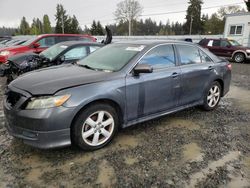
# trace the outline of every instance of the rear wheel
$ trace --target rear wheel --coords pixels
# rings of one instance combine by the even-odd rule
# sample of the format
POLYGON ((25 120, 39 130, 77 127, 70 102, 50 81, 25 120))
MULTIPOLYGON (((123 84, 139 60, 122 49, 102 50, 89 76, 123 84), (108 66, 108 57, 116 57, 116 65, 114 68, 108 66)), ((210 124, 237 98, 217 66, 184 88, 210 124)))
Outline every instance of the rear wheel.
POLYGON ((103 104, 94 104, 81 112, 78 116, 72 128, 72 141, 82 149, 87 150, 95 150, 103 147, 109 143, 115 135, 118 129, 118 117, 116 112, 114 108, 109 105, 103 104))
POLYGON ((203 102, 203 106, 202 106, 204 110, 208 110, 207 111, 215 109, 218 105, 221 97, 221 86, 219 82, 215 81, 216 82, 213 82, 207 90, 204 95, 203 102))
POLYGON ((243 63, 245 59, 245 55, 242 53, 239 52, 237 53, 233 56, 233 61, 237 63, 243 63))

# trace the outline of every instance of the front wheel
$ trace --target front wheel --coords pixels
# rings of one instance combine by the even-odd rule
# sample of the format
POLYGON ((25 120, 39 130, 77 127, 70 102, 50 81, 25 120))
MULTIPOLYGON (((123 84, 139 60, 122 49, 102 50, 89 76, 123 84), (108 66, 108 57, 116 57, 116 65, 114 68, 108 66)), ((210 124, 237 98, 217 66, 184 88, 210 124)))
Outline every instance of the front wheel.
POLYGON ((242 53, 236 53, 233 57, 233 61, 237 63, 243 63, 245 59, 245 55, 242 53))
POLYGON ((219 103, 221 96, 221 86, 219 82, 215 81, 216 82, 213 82, 205 93, 204 95, 203 102, 203 106, 202 106, 204 110, 208 110, 207 111, 215 109, 219 103))
POLYGON ((103 147, 109 143, 115 135, 118 129, 118 124, 119 122, 118 117, 116 111, 112 106, 104 104, 95 104, 91 106, 82 111, 78 116, 72 128, 72 141, 82 149, 87 150, 95 150, 103 147))

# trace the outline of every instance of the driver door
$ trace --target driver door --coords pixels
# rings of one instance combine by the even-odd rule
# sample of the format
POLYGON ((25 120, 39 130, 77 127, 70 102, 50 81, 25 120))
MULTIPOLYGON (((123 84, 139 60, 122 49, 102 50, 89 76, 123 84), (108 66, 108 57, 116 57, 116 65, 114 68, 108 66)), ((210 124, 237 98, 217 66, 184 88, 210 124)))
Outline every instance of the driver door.
POLYGON ((152 49, 140 60, 139 64, 147 64, 153 67, 153 73, 142 73, 137 76, 132 74, 128 74, 126 78, 126 91, 127 111, 128 121, 134 120, 148 115, 159 113, 163 111, 168 110, 175 108, 178 104, 179 95, 180 89, 180 68, 176 64, 176 59, 173 46, 170 44, 166 45, 161 45, 156 47, 152 49))

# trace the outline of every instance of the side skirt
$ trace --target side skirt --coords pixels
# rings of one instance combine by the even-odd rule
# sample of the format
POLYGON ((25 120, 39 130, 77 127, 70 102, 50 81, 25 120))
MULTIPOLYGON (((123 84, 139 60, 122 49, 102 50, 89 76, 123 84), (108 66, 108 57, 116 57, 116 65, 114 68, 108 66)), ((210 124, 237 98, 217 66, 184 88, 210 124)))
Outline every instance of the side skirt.
POLYGON ((197 106, 202 104, 202 101, 199 101, 188 105, 186 105, 179 107, 169 110, 160 112, 154 114, 139 118, 139 119, 134 120, 127 122, 128 123, 122 125, 122 128, 125 128, 130 126, 133 125, 147 121, 153 119, 163 116, 176 112, 192 107, 197 106))

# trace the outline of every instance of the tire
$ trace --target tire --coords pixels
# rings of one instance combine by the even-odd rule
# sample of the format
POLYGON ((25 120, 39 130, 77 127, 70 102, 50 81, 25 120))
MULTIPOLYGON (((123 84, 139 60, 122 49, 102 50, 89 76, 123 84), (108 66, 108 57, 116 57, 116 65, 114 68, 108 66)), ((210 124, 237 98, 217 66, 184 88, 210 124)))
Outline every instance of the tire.
POLYGON ((203 104, 202 108, 207 111, 214 110, 218 105, 220 101, 221 97, 221 90, 222 92, 221 86, 219 82, 216 81, 211 84, 210 85, 204 94, 203 100, 203 104))
POLYGON ((80 112, 75 121, 72 127, 71 136, 72 142, 84 150, 96 150, 101 148, 110 143, 113 138, 117 132, 119 125, 119 121, 118 116, 116 110, 112 106, 105 104, 99 103, 91 105, 84 110, 80 112))
POLYGON ((243 63, 245 60, 245 54, 244 54, 240 52, 236 53, 235 53, 233 57, 233 61, 237 63, 243 63))

